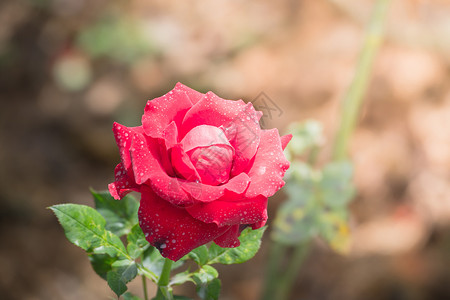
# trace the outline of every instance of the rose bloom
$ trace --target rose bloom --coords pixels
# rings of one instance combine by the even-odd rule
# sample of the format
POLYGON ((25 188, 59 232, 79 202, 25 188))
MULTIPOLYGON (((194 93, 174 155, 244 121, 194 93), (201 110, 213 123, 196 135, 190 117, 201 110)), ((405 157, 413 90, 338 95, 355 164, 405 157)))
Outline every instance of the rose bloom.
POLYGON ((178 83, 173 90, 161 97, 148 101, 144 113, 141 126, 129 127, 114 123, 113 130, 120 152, 121 162, 115 167, 115 182, 109 185, 109 190, 114 199, 120 199, 132 191, 141 192, 139 222, 148 242, 159 250, 163 257, 176 261, 195 248, 212 241, 222 247, 236 247, 240 244, 238 238, 242 230, 249 226, 255 230, 265 225, 267 218, 267 199, 284 185, 283 177, 290 164, 282 152, 292 136, 280 136, 277 129, 261 130, 259 123, 262 113, 255 110, 251 103, 223 99, 211 92, 203 94, 178 83))

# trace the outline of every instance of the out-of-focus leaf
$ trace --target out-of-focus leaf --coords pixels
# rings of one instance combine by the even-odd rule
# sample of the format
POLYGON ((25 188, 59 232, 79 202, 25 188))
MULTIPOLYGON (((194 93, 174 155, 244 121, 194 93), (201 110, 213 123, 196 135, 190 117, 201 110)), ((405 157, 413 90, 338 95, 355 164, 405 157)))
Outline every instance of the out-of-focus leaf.
POLYGON ((312 148, 320 146, 323 142, 323 138, 322 127, 319 122, 313 120, 309 120, 302 123, 294 123, 290 126, 289 131, 294 136, 290 142, 287 147, 288 151, 294 156, 302 155, 309 150, 313 149, 312 148))
MULTIPOLYGON (((306 241, 318 233, 317 222, 318 207, 314 200, 314 195, 311 190, 304 189, 300 189, 297 195, 304 198, 300 200, 296 199, 290 199, 282 204, 278 210, 274 223, 274 228, 272 232, 272 236, 275 240, 284 244, 293 245, 306 241)), ((291 184, 291 187, 293 191, 296 184, 291 184)))
POLYGON ((293 165, 298 169, 292 172, 293 176, 288 181, 284 189, 288 198, 280 207, 276 216, 272 236, 276 241, 289 245, 296 245, 317 236, 323 237, 336 251, 343 252, 349 243, 347 206, 354 194, 354 188, 352 182, 352 165, 348 162, 335 162, 327 165, 321 170, 312 170, 302 164, 293 165))
POLYGON ((126 249, 118 236, 105 229, 106 221, 97 211, 90 207, 84 205, 70 204, 53 205, 49 208, 54 212, 63 228, 64 228, 65 234, 69 241, 88 252, 92 252, 96 254, 102 254, 106 253, 112 257, 116 256, 123 257, 127 257, 126 249))
POLYGON ((74 92, 79 91, 86 87, 90 83, 92 76, 92 72, 91 68, 90 63, 87 58, 80 55, 74 54, 66 54, 66 55, 59 57, 53 67, 53 76, 56 83, 62 88, 68 91, 74 92))
POLYGON ((347 205, 353 197, 355 191, 352 182, 353 168, 350 162, 344 161, 339 162, 334 162, 325 166, 322 173, 322 179, 318 188, 326 205, 333 207, 341 207, 347 205))
POLYGON ((116 200, 110 195, 108 191, 97 192, 91 189, 91 192, 94 198, 96 210, 106 219, 106 229, 120 236, 129 233, 132 227, 138 223, 138 214, 139 202, 131 195, 127 195, 121 200, 116 200))
POLYGON ((102 57, 110 58, 120 62, 129 63, 142 56, 151 53, 155 53, 155 48, 150 41, 148 36, 145 35, 138 22, 128 19, 122 19, 111 16, 101 18, 94 24, 86 28, 81 34, 78 39, 78 43, 81 48, 93 58, 102 57))
POLYGON ((350 230, 348 225, 347 216, 347 210, 341 210, 337 211, 325 213, 320 216, 321 231, 320 234, 329 244, 332 249, 340 253, 344 254, 348 252, 350 245, 350 230))

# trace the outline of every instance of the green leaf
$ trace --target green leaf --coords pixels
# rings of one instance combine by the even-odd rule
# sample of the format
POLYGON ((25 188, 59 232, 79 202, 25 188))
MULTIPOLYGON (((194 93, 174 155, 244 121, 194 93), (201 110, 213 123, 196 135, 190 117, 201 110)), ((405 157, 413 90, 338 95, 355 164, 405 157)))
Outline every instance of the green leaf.
POLYGON ((114 233, 119 236, 129 233, 132 227, 138 223, 138 213, 139 203, 133 196, 129 195, 125 196, 122 200, 116 200, 110 195, 108 191, 97 192, 93 190, 90 190, 94 198, 96 210, 106 219, 106 229, 114 233))
POLYGON ((175 275, 171 280, 169 285, 171 286, 174 285, 179 285, 189 281, 191 282, 195 282, 194 281, 191 277, 192 277, 192 272, 191 274, 189 270, 182 272, 175 275))
POLYGON ((213 243, 209 248, 209 259, 208 264, 218 263, 225 264, 233 264, 242 263, 252 258, 257 252, 259 248, 261 243, 261 239, 266 227, 262 227, 262 228, 255 230, 248 228, 244 230, 239 238, 241 245, 235 248, 223 248, 213 243))
POLYGON ((105 280, 107 280, 107 273, 112 270, 112 266, 111 266, 117 259, 116 257, 112 257, 108 255, 104 254, 91 254, 90 256, 89 254, 89 259, 94 270, 97 274, 105 280))
MULTIPOLYGON (((150 246, 144 251, 143 256, 142 265, 150 271, 154 273, 155 274, 161 274, 162 269, 164 264, 165 258, 161 256, 161 255, 157 249, 152 246, 150 246)), ((185 262, 187 258, 187 255, 176 262, 173 263, 171 269, 173 270, 182 266, 185 262)))
POLYGON ((202 284, 198 285, 196 289, 197 293, 201 299, 206 300, 218 300, 221 288, 221 284, 220 279, 216 278, 204 284, 202 284))
POLYGON ((112 271, 107 273, 107 282, 111 289, 115 292, 118 297, 127 291, 127 286, 125 285, 137 276, 137 267, 135 262, 130 260, 121 260, 116 262, 112 265, 113 267, 112 271))
POLYGON ((128 240, 127 248, 129 255, 134 259, 138 258, 150 245, 146 240, 144 234, 141 229, 138 223, 131 229, 131 231, 127 236, 127 242, 128 240))
POLYGON ((140 300, 142 299, 134 295, 129 292, 125 292, 127 293, 123 294, 123 299, 126 300, 140 300))
POLYGON ((143 266, 155 274, 161 274, 162 269, 164 264, 164 257, 162 257, 157 249, 152 246, 151 246, 146 250, 144 252, 144 256, 142 262, 143 266))
POLYGON ((218 272, 214 267, 207 265, 205 265, 197 271, 191 275, 196 284, 205 284, 214 279, 218 277, 218 272))
POLYGON ((88 252, 93 252, 96 254, 101 254, 106 253, 112 257, 116 256, 127 257, 128 255, 124 246, 119 237, 110 232, 105 229, 105 219, 96 211, 92 208, 84 205, 70 204, 53 205, 49 208, 54 212, 63 228, 64 228, 65 234, 69 241, 87 251, 88 252))
POLYGON ((205 244, 191 251, 188 255, 188 257, 192 259, 198 264, 201 266, 205 265, 207 263, 208 259, 208 249, 205 244))
POLYGON ((190 298, 183 296, 178 295, 174 295, 173 298, 175 300, 192 300, 194 299, 190 298))

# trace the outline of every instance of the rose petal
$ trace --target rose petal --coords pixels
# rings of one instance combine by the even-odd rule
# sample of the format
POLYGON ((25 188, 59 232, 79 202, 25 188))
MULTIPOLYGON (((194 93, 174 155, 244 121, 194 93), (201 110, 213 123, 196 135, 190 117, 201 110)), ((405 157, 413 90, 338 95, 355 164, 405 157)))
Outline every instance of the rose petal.
POLYGON ((231 146, 224 132, 219 128, 214 126, 206 125, 200 125, 195 127, 186 134, 180 143, 183 145, 183 149, 187 152, 195 148, 200 147, 205 147, 215 145, 225 145, 231 147, 231 146))
POLYGON ((192 103, 186 93, 179 89, 174 89, 166 94, 158 98, 148 101, 142 119, 143 128, 146 134, 155 138, 162 137, 165 129, 172 121, 176 123, 177 126, 179 126, 186 112, 192 107, 192 103))
POLYGON ((181 126, 180 137, 182 137, 195 127, 201 125, 210 125, 222 128, 228 140, 235 150, 236 154, 231 176, 237 175, 247 168, 251 160, 254 156, 258 147, 260 138, 260 131, 259 120, 262 115, 261 111, 257 113, 251 103, 245 104, 242 100, 236 101, 222 99, 210 91, 186 113, 181 126))
POLYGON ((172 162, 173 166, 179 175, 185 179, 189 181, 200 181, 201 179, 196 169, 192 163, 190 158, 185 152, 180 144, 176 144, 171 149, 171 154, 172 162))
POLYGON ((282 179, 286 171, 289 167, 289 161, 287 161, 282 150, 281 140, 277 129, 273 129, 269 130, 261 130, 261 141, 252 166, 248 172, 251 182, 244 196, 251 198, 260 195, 267 197, 271 196, 282 187, 285 183, 282 179))
POLYGON ((164 130, 163 135, 165 142, 166 149, 169 149, 173 147, 174 145, 178 144, 178 131, 176 123, 173 120, 164 130))
POLYGON ((250 182, 250 179, 246 173, 242 173, 230 179, 227 183, 217 186, 213 186, 205 184, 194 182, 190 182, 179 180, 178 181, 180 188, 190 194, 193 199, 193 203, 206 202, 210 202, 226 196, 227 196, 231 199, 237 199, 247 188, 250 182))
POLYGON ((200 176, 202 183, 214 186, 225 183, 230 179, 230 171, 233 164, 233 159, 234 149, 230 146, 221 144, 204 147, 195 148, 188 152, 189 157, 197 172, 200 176))
POLYGON ((207 224, 193 218, 187 213, 185 209, 174 206, 157 196, 150 188, 143 186, 141 193, 142 194, 139 211, 139 222, 142 229, 148 242, 159 250, 162 256, 170 259, 176 261, 194 249, 215 239, 227 231, 230 227, 226 226, 221 228, 214 224, 207 224))
POLYGON ((251 224, 268 220, 267 219, 267 198, 263 196, 256 196, 258 197, 247 199, 243 198, 239 201, 227 201, 219 200, 207 203, 197 204, 186 208, 190 215, 199 220, 206 223, 213 223, 218 225, 219 227, 228 225, 245 224, 251 224))
POLYGON ((175 87, 174 90, 175 91, 182 92, 186 93, 192 103, 195 104, 204 96, 204 94, 194 90, 178 82, 175 87))
POLYGON ((114 199, 119 200, 132 191, 137 191, 138 193, 140 189, 138 185, 134 183, 134 181, 130 179, 127 172, 124 168, 122 163, 119 163, 115 169, 115 182, 108 185, 108 188, 110 193, 114 199))
POLYGON ((132 146, 130 147, 130 151, 132 163, 132 168, 135 178, 136 183, 143 184, 150 180, 150 184, 158 195, 164 199, 176 205, 190 205, 194 203, 189 194, 179 187, 178 178, 170 177, 165 171, 161 163, 161 152, 159 148, 159 140, 136 133, 132 137, 132 146))
POLYGON ((240 230, 240 226, 238 225, 232 225, 225 233, 215 239, 214 240, 214 241, 218 246, 226 248, 232 248, 237 247, 241 244, 238 238, 239 237, 241 232, 240 230))
POLYGON ((158 195, 164 199, 175 205, 184 206, 188 206, 200 202, 206 202, 213 201, 223 196, 228 192, 236 194, 242 194, 247 188, 251 180, 246 173, 242 173, 228 181, 227 183, 219 186, 211 186, 200 183, 187 181, 179 178, 171 177, 166 173, 162 166, 160 158, 161 154, 158 148, 157 140, 139 133, 135 132, 132 137, 132 143, 130 149, 133 173, 137 184, 143 184, 148 181, 151 186, 158 195))
POLYGON ((281 141, 282 149, 284 150, 286 147, 288 143, 289 143, 293 136, 292 134, 288 134, 288 135, 281 136, 281 141))
POLYGON ((142 133, 143 131, 141 126, 135 127, 127 127, 118 123, 114 122, 113 125, 113 131, 115 138, 117 146, 118 146, 121 159, 123 165, 129 174, 130 177, 134 177, 131 171, 131 159, 129 150, 130 150, 133 135, 137 133, 142 133))

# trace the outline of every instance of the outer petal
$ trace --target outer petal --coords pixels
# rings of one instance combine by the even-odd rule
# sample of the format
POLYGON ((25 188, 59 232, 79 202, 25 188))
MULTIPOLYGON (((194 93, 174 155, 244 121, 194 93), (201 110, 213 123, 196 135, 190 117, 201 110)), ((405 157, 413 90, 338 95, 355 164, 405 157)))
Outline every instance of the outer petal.
POLYGON ((259 196, 249 199, 243 199, 239 201, 225 201, 219 200, 208 203, 203 203, 192 206, 186 208, 190 215, 199 220, 206 223, 214 223, 221 227, 221 226, 241 224, 252 224, 268 220, 267 219, 267 198, 263 196, 259 196))
POLYGON ((197 203, 210 202, 214 201, 225 196, 232 197, 236 200, 240 198, 240 194, 244 193, 250 183, 250 179, 247 174, 243 173, 230 179, 227 183, 217 186, 213 186, 205 184, 195 182, 179 181, 181 189, 185 190, 194 199, 193 204, 197 203))
POLYGON ((194 249, 217 238, 229 229, 229 225, 221 228, 214 224, 207 224, 193 218, 182 208, 174 206, 157 196, 150 188, 143 186, 141 193, 142 194, 139 211, 139 222, 142 229, 148 242, 158 249, 163 256, 176 261, 194 249))
POLYGON ((282 149, 284 150, 292 138, 293 137, 292 134, 288 134, 288 135, 281 136, 281 141, 282 149))
POLYGON ((165 95, 147 102, 142 120, 143 127, 147 135, 156 138, 162 137, 164 129, 173 121, 179 126, 185 114, 191 107, 192 103, 186 93, 178 89, 173 89, 165 95))
POLYGON ((192 103, 195 104, 204 96, 204 94, 196 91, 178 82, 173 90, 182 93, 182 92, 186 93, 192 103))
POLYGON ((122 162, 116 166, 115 171, 115 181, 107 186, 109 190, 114 199, 119 200, 131 191, 135 191, 139 192, 140 189, 138 185, 134 183, 134 181, 130 179, 127 172, 124 168, 122 162))
POLYGON ((134 179, 133 175, 131 171, 131 159, 129 150, 131 146, 132 141, 132 137, 137 133, 142 133, 143 131, 141 126, 135 127, 127 127, 118 123, 114 122, 113 125, 113 131, 119 151, 121 159, 123 166, 128 173, 131 178, 134 179))
POLYGON ((205 96, 192 107, 186 114, 182 123, 180 135, 182 137, 193 128, 200 125, 209 125, 221 127, 230 143, 235 148, 235 160, 231 176, 241 173, 247 166, 255 154, 259 144, 261 130, 258 122, 263 113, 255 111, 251 103, 245 104, 242 100, 236 101, 222 99, 209 91, 205 96))
POLYGON ((240 230, 240 226, 238 225, 232 225, 229 230, 228 230, 222 235, 216 238, 214 241, 218 246, 228 248, 232 248, 237 247, 241 244, 238 238, 239 237, 241 232, 240 230))
POLYGON ((267 197, 271 196, 282 187, 285 183, 282 179, 289 166, 289 161, 287 161, 283 153, 280 137, 277 129, 272 129, 270 130, 263 130, 261 133, 261 142, 255 156, 253 164, 248 172, 251 179, 251 182, 248 189, 245 194, 246 197, 251 198, 260 195, 267 197))

